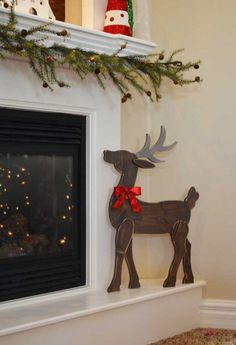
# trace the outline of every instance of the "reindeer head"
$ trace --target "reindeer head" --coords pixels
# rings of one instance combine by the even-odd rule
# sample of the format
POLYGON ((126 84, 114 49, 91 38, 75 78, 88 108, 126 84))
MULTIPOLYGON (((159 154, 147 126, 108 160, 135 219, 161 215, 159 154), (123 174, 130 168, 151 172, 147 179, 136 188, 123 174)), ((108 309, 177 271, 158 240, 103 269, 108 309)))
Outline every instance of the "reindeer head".
POLYGON ((169 151, 178 143, 176 142, 168 146, 163 146, 164 142, 166 138, 166 130, 162 125, 160 135, 157 141, 154 145, 150 147, 151 143, 150 135, 146 133, 146 140, 144 145, 142 149, 135 154, 128 151, 121 150, 117 151, 104 151, 104 160, 109 163, 113 164, 116 170, 121 173, 124 173, 129 170, 140 167, 141 168, 151 168, 155 167, 155 163, 160 163, 165 161, 159 159, 154 156, 155 153, 160 152, 169 151))

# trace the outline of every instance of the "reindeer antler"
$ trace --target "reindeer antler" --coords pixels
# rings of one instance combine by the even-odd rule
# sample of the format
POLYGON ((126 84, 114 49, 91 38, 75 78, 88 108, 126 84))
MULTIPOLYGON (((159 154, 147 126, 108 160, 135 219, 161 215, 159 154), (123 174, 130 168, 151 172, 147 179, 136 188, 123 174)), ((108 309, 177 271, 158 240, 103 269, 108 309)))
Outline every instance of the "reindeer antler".
POLYGON ((153 155, 157 152, 162 152, 171 150, 177 143, 178 142, 175 142, 172 144, 168 146, 163 146, 164 142, 166 138, 166 131, 164 127, 162 125, 161 128, 160 135, 156 143, 151 147, 150 146, 151 142, 150 135, 148 134, 146 134, 146 138, 145 143, 142 149, 136 153, 136 156, 139 157, 145 157, 149 160, 155 163, 160 163, 165 161, 161 160, 160 160, 153 155))

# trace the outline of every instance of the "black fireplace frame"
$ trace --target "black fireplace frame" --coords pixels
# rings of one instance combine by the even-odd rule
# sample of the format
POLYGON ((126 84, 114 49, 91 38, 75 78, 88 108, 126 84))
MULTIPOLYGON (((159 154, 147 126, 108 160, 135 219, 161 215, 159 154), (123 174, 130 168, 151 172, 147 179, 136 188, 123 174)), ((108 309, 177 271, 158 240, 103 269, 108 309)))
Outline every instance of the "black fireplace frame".
POLYGON ((0 108, 0 152, 5 152, 10 149, 14 153, 24 152, 29 153, 36 152, 35 145, 38 145, 37 154, 46 153, 65 154, 69 152, 73 157, 74 177, 75 185, 73 189, 74 211, 73 215, 75 227, 74 232, 76 235, 75 240, 76 244, 75 249, 63 254, 53 254, 7 258, 0 258, 0 301, 4 301, 72 288, 86 285, 86 116, 28 110, 4 108, 0 108))

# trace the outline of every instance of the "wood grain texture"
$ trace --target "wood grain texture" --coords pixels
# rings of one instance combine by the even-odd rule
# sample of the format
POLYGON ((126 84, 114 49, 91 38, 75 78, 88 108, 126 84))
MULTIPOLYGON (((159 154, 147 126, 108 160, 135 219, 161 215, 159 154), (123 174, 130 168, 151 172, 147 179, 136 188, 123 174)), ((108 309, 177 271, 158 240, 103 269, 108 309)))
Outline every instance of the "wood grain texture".
MULTIPOLYGON (((114 274, 111 282, 108 288, 108 292, 117 291, 120 289, 121 279, 121 270, 124 257, 128 267, 130 279, 129 288, 136 288, 140 286, 138 276, 133 259, 132 248, 132 241, 133 233, 146 234, 160 234, 169 233, 174 247, 174 256, 166 279, 163 286, 166 287, 175 286, 177 273, 181 261, 183 261, 183 268, 184 272, 183 283, 193 283, 194 279, 191 266, 191 245, 187 238, 189 229, 188 226, 191 214, 191 210, 194 206, 199 196, 194 187, 191 187, 184 201, 166 201, 154 203, 150 203, 138 200, 142 210, 140 213, 133 212, 128 197, 119 208, 113 208, 114 202, 118 199, 112 194, 109 206, 109 216, 112 226, 117 230, 116 239, 116 250, 114 274)), ((104 160, 109 163, 114 165, 115 169, 120 173, 121 177, 118 186, 123 187, 134 187, 139 167, 146 168, 151 168, 156 165, 140 158, 140 155, 145 155, 149 160, 154 161, 153 152, 153 147, 157 150, 164 151, 166 147, 163 146, 163 129, 159 138, 156 144, 150 148, 150 139, 147 139, 143 149, 137 154, 122 150, 118 151, 104 151, 104 160)), ((170 149, 174 146, 171 145, 166 148, 170 149)), ((157 158, 155 162, 159 162, 157 158)))

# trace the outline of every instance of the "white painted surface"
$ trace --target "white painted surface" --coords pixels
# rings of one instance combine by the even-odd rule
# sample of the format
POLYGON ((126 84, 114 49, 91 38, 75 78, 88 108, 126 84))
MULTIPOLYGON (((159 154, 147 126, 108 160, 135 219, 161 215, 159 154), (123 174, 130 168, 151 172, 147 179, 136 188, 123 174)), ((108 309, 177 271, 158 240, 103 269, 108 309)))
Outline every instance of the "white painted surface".
MULTIPOLYGON (((89 138, 88 143, 88 160, 87 164, 90 169, 87 177, 88 183, 87 228, 89 265, 87 269, 88 275, 86 294, 82 297, 73 290, 54 295, 50 304, 46 296, 38 302, 29 301, 23 305, 19 303, 10 303, 2 308, 1 323, 5 322, 5 331, 15 327, 23 320, 24 325, 36 322, 40 327, 14 334, 3 336, 1 340, 1 345, 40 345, 44 344, 56 345, 75 344, 86 345, 94 343, 104 345, 108 344, 137 345, 143 345, 174 334, 191 329, 199 323, 198 307, 201 301, 202 284, 182 287, 169 290, 175 293, 146 291, 143 296, 139 296, 140 290, 134 291, 124 290, 124 294, 128 295, 125 302, 120 299, 123 294, 112 294, 107 297, 112 300, 104 304, 105 292, 100 300, 91 297, 90 304, 85 304, 89 299, 88 294, 95 290, 105 290, 112 275, 114 255, 114 242, 115 232, 111 227, 107 214, 107 209, 110 193, 118 177, 114 170, 108 165, 103 162, 102 154, 103 150, 108 149, 114 150, 120 148, 120 96, 112 85, 108 84, 106 92, 101 89, 92 77, 81 83, 69 70, 60 70, 61 77, 69 80, 72 87, 68 89, 57 89, 53 92, 43 88, 24 61, 19 60, 11 61, 1 61, 0 70, 1 78, 4 82, 0 83, 0 106, 60 112, 87 116, 89 138), (78 304, 84 305, 84 314, 80 313, 78 304), (13 317, 10 310, 15 308, 19 311, 13 317), (55 320, 61 321, 53 324, 49 321, 50 317, 55 320), (47 315, 48 325, 44 323, 47 315), (70 321, 66 316, 70 315, 70 321), (39 308, 40 303, 43 307, 39 308), (58 297, 58 303, 55 302, 58 297)), ((79 30, 70 26, 74 36, 83 32, 80 44, 87 40, 94 50, 101 51, 103 43, 106 50, 110 49, 107 38, 114 42, 114 37, 88 30, 79 30)), ((22 27, 26 27, 32 23, 30 18, 22 16, 22 27)), ((69 26, 56 23, 56 28, 64 28, 69 26)), ((141 43, 145 52, 146 43, 141 43)), ((135 44, 140 41, 131 39, 135 44)), ((78 43, 78 36, 74 42, 78 43)))
POLYGON ((151 14, 149 10, 150 5, 148 0, 133 0, 134 23, 134 27, 133 36, 139 38, 144 39, 149 41, 150 39, 150 18, 151 14))
POLYGON ((83 14, 82 18, 83 22, 83 26, 92 29, 103 31, 105 16, 107 5, 108 0, 82 0, 82 10, 83 14))
POLYGON ((0 326, 0 336, 2 336, 47 325, 69 320, 75 319, 118 308, 134 304, 152 300, 159 299, 169 296, 178 295, 174 298, 178 299, 180 295, 192 290, 199 289, 205 285, 205 282, 201 281, 191 284, 182 285, 180 281, 175 288, 162 288, 163 280, 147 280, 141 282, 141 288, 132 290, 128 289, 126 285, 122 287, 120 292, 108 294, 104 289, 83 293, 83 292, 68 296, 61 296, 51 299, 49 295, 47 300, 43 301, 39 299, 32 302, 25 300, 19 302, 18 304, 13 302, 3 303, 0 307, 0 319, 2 320, 0 326))
POLYGON ((205 299, 200 306, 200 327, 208 327, 230 329, 236 330, 236 300, 211 300, 205 299))
MULTIPOLYGON (((48 0, 20 0, 16 0, 15 3, 14 8, 16 13, 20 13, 27 14, 36 15, 40 18, 44 18, 48 19, 55 20, 55 17, 53 13, 49 4, 48 0)), ((0 7, 3 7, 5 2, 6 3, 10 6, 12 5, 13 1, 9 0, 5 0, 4 3, 0 1, 0 7)))
POLYGON ((107 205, 114 182, 114 175, 112 170, 103 162, 103 150, 110 148, 115 149, 119 148, 120 144, 120 96, 110 83, 106 91, 99 87, 92 77, 82 83, 70 72, 66 70, 62 70, 59 72, 64 80, 69 80, 72 88, 66 89, 57 88, 52 93, 49 89, 44 89, 29 68, 25 61, 1 61, 0 69, 1 79, 5 81, 0 83, 0 106, 37 110, 60 112, 75 114, 81 114, 87 117, 89 138, 87 144, 88 150, 87 163, 89 168, 89 172, 87 177, 88 183, 87 227, 88 235, 88 246, 90 259, 90 267, 88 267, 88 285, 94 287, 101 288, 106 286, 110 278, 112 270, 112 265, 114 238, 114 232, 109 222, 107 214, 107 205))
POLYGON ((194 328, 199 322, 198 308, 201 301, 201 297, 203 282, 166 289, 162 288, 161 282, 151 281, 153 282, 143 282, 143 288, 132 290, 125 289, 120 292, 108 294, 103 291, 63 299, 45 303, 34 304, 23 307, 9 308, 0 312, 1 322, 0 341, 1 345, 13 345, 17 344, 32 345, 40 345, 46 343, 60 345, 68 344, 73 345, 89 345, 95 343, 99 345, 146 345, 154 341, 194 328), (7 325, 12 327, 7 329, 7 325))
MULTIPOLYGON (((85 50, 94 51, 101 53, 112 54, 118 51, 123 44, 127 44, 126 48, 119 55, 146 55, 151 53, 157 44, 140 39, 139 39, 122 35, 114 35, 97 30, 90 29, 71 24, 55 21, 52 25, 53 30, 59 31, 66 29, 70 34, 69 38, 61 38, 58 36, 53 35, 53 40, 51 34, 48 35, 48 45, 55 43, 62 44, 60 43, 66 44, 70 47, 78 47, 85 50)), ((48 23, 51 21, 44 19, 40 19, 34 16, 24 14, 20 14, 17 16, 18 20, 18 27, 21 29, 27 29, 44 23, 48 23)), ((1 9, 0 7, 0 19, 1 23, 7 23, 9 10, 1 9)))

